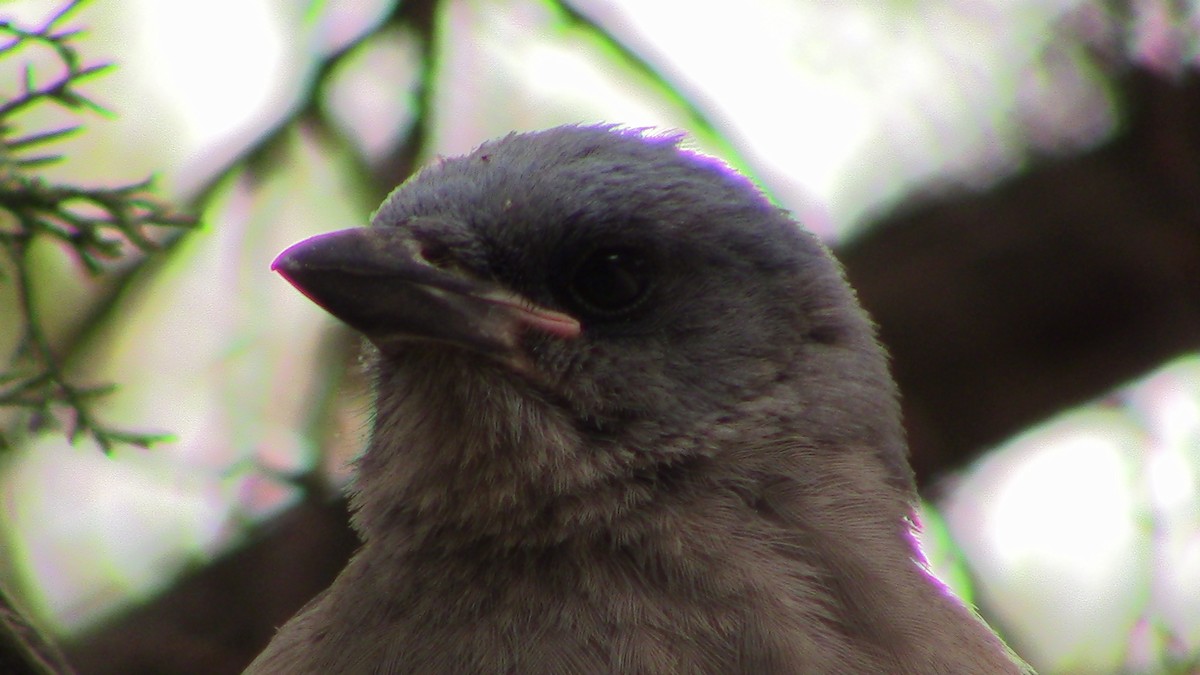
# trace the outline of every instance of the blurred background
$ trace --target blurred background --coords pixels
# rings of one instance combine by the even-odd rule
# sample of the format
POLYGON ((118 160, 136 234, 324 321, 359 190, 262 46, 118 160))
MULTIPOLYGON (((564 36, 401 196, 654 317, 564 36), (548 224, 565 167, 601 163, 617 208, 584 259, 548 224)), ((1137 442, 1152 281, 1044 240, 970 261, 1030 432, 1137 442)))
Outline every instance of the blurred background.
MULTIPOLYGON (((312 234, 364 224, 379 201, 418 166, 511 131, 594 121, 686 131, 689 145, 740 168, 835 249, 892 353, 923 498, 923 541, 936 569, 1042 673, 1200 672, 1200 0, 744 0, 740 3, 655 0, 121 0, 93 0, 54 20, 49 32, 86 29, 68 38, 84 62, 118 66, 78 84, 108 115, 51 101, 16 112, 0 107, 6 142, 0 212, 0 398, 0 583, 59 642, 80 673, 233 673, 246 664, 282 622, 333 578, 355 546, 339 494, 364 439, 369 400, 354 338, 269 271, 269 262, 287 245, 312 234), (194 228, 151 228, 145 248, 119 232, 114 254, 89 273, 70 240, 35 235, 14 255, 22 207, 11 190, 13 134, 51 131, 82 122, 86 128, 52 143, 62 161, 18 166, 45 181, 103 188, 156 177, 154 193, 197 219, 194 228), (30 369, 45 381, 117 386, 104 396, 63 396, 31 408, 16 389, 30 369), (146 449, 127 441, 162 432, 170 437, 146 449), (30 358, 30 317, 43 352, 30 358)), ((0 102, 55 82, 67 66, 53 45, 0 34, 0 102)), ((54 0, 0 2, 0 21, 36 33, 66 5, 54 0)))

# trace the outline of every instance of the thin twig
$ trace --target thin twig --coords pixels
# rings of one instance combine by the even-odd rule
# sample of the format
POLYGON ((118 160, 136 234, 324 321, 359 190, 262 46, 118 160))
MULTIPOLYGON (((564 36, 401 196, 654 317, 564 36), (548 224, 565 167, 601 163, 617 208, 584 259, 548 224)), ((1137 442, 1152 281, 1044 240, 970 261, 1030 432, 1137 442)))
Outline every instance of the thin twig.
MULTIPOLYGON (((73 112, 108 112, 77 89, 78 83, 110 70, 111 63, 85 64, 71 42, 81 31, 59 28, 59 24, 85 1, 70 1, 35 30, 0 21, 0 58, 10 58, 24 45, 42 45, 56 54, 65 72, 49 82, 40 84, 32 66, 26 64, 18 94, 0 103, 0 217, 0 245, 11 261, 14 273, 0 277, 0 282, 11 281, 15 286, 24 335, 8 361, 9 372, 0 372, 0 406, 22 410, 26 428, 35 431, 58 425, 60 417, 69 416, 67 434, 72 442, 87 434, 107 453, 119 442, 147 446, 166 437, 116 429, 104 425, 93 412, 92 400, 112 390, 112 386, 85 387, 69 378, 64 355, 57 353, 42 323, 36 300, 39 276, 32 273, 30 246, 36 237, 48 237, 62 242, 81 264, 94 275, 106 274, 115 262, 137 261, 162 248, 145 230, 149 227, 188 228, 195 222, 152 196, 150 179, 109 187, 90 187, 45 181, 31 169, 63 159, 55 153, 27 154, 81 131, 80 124, 16 135, 14 119, 41 104, 56 105, 73 112)), ((13 430, 0 430, 0 449, 7 447, 13 430)))

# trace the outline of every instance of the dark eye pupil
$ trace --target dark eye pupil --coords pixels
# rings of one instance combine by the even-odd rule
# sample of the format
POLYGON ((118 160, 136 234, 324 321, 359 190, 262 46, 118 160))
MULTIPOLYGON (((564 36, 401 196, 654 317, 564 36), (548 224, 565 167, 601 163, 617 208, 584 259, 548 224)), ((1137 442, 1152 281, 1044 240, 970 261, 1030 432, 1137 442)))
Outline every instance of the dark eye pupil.
POLYGON ((649 287, 650 267, 646 259, 635 251, 628 249, 604 249, 591 254, 576 270, 571 283, 571 293, 588 309, 604 314, 614 314, 630 309, 641 301, 649 287))

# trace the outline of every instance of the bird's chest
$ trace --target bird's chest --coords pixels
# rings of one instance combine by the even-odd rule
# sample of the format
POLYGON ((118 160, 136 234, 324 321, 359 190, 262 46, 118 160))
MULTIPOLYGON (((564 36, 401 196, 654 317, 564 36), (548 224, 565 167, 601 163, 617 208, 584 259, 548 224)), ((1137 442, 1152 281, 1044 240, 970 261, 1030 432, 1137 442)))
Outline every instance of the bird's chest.
POLYGON ((522 558, 487 557, 409 566, 407 577, 396 580, 403 588, 379 589, 380 596, 392 596, 386 611, 372 613, 379 620, 367 631, 375 635, 381 672, 460 673, 595 673, 738 672, 739 644, 747 623, 734 604, 705 596, 695 584, 676 587, 683 579, 666 579, 662 561, 631 560, 611 552, 579 557, 546 553, 522 558))

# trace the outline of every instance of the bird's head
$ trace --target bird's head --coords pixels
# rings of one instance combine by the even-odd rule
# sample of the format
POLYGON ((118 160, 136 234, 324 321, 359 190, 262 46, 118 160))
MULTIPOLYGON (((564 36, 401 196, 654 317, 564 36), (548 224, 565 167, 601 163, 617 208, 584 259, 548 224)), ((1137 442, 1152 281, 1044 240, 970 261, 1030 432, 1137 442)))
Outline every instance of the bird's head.
POLYGON ((461 527, 487 510, 514 513, 528 506, 532 517, 587 518, 586 514, 547 516, 564 498, 577 505, 596 493, 635 509, 638 495, 613 495, 611 485, 637 485, 649 495, 658 477, 677 474, 692 463, 719 458, 724 448, 748 443, 867 448, 897 486, 910 483, 893 388, 871 327, 825 248, 743 178, 717 161, 679 148, 679 138, 606 127, 562 127, 493 141, 464 157, 438 161, 396 189, 376 212, 371 227, 322 234, 282 252, 273 266, 307 296, 368 338, 377 350, 377 416, 372 444, 360 467, 360 527, 369 532, 372 521, 453 513, 461 527))

